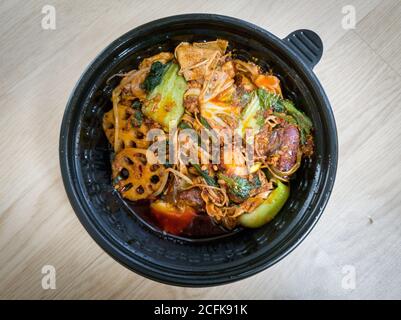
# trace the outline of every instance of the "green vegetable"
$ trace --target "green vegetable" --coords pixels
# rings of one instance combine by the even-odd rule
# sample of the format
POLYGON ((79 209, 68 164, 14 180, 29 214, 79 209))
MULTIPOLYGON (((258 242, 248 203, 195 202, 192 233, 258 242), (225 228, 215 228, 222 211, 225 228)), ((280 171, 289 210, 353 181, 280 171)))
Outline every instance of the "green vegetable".
POLYGON ((288 186, 278 180, 277 181, 277 187, 269 195, 266 200, 253 211, 249 213, 246 213, 240 216, 239 222, 242 226, 250 228, 257 228, 271 221, 278 213, 282 208, 287 200, 289 196, 290 191, 288 186))
POLYGON ((178 75, 179 67, 176 63, 169 63, 164 73, 161 81, 148 95, 143 107, 143 113, 148 117, 160 124, 164 130, 168 131, 170 126, 175 127, 179 122, 184 112, 183 99, 184 94, 187 88, 187 84, 185 80, 182 76, 178 75))
POLYGON ((272 109, 274 115, 283 119, 289 123, 296 124, 300 130, 301 136, 301 142, 303 145, 306 141, 306 136, 309 135, 312 129, 313 125, 311 121, 304 113, 297 109, 294 105, 290 100, 286 100, 277 95, 273 93, 268 92, 262 88, 257 90, 260 102, 265 109, 272 109))
POLYGON ((249 102, 242 111, 241 114, 239 124, 237 130, 241 137, 245 137, 245 129, 253 129, 257 131, 262 127, 264 123, 263 108, 260 102, 260 100, 255 90, 254 92, 251 93, 251 98, 249 102))
POLYGON ((295 119, 291 116, 284 113, 273 112, 273 115, 281 119, 282 119, 291 124, 293 124, 297 125, 297 123, 295 119))
POLYGON ((134 115, 133 113, 133 118, 131 119, 131 123, 133 127, 140 127, 142 125, 143 119, 143 115, 141 111, 139 110, 135 110, 134 115))
POLYGON ((178 126, 178 128, 183 129, 192 129, 192 128, 187 122, 183 121, 182 120, 178 126))
POLYGON ((283 104, 288 114, 292 116, 297 122, 301 130, 304 130, 306 134, 309 134, 313 126, 312 122, 311 121, 304 113, 300 111, 294 106, 292 102, 288 100, 283 100, 283 104))
POLYGON ((153 89, 161 83, 163 74, 165 69, 167 65, 162 63, 158 61, 155 61, 151 66, 149 73, 145 79, 143 83, 143 88, 148 92, 152 91, 153 89))
POLYGON ((212 130, 212 128, 208 122, 203 116, 199 115, 199 120, 203 126, 207 129, 212 130))
POLYGON ((240 99, 240 103, 241 105, 245 105, 248 104, 251 98, 251 95, 250 94, 246 92, 246 93, 243 94, 240 99))
POLYGON ((199 174, 199 175, 203 177, 208 185, 215 187, 218 187, 218 185, 213 177, 209 176, 208 172, 206 170, 202 170, 200 166, 197 164, 191 163, 192 165, 196 170, 199 174))
POLYGON ((273 93, 267 91, 264 89, 260 88, 257 90, 257 94, 259 98, 260 102, 264 109, 268 109, 272 108, 274 111, 279 112, 285 112, 285 109, 282 103, 282 101, 281 97, 273 93))
POLYGON ((199 120, 202 125, 207 129, 209 130, 209 132, 210 136, 214 139, 218 139, 218 135, 217 134, 213 129, 208 122, 203 116, 199 115, 199 120))
POLYGON ((217 138, 218 140, 218 136, 217 134, 210 125, 208 121, 203 117, 200 114, 199 117, 199 121, 205 128, 209 130, 209 132, 208 133, 213 140, 211 141, 216 141, 217 138))
POLYGON ((245 201, 249 197, 252 190, 256 188, 260 187, 260 181, 257 176, 252 182, 246 179, 238 176, 227 176, 221 173, 218 173, 218 178, 224 180, 227 184, 229 193, 239 202, 245 201))
POLYGON ((142 105, 142 104, 139 99, 135 99, 132 103, 131 107, 134 109, 139 110, 141 109, 142 105))

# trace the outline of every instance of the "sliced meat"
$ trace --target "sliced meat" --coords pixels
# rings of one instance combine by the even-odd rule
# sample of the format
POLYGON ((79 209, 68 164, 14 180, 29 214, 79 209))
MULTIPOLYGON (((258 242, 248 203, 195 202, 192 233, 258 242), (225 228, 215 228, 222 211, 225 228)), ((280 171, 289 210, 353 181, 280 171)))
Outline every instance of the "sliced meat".
POLYGON ((280 154, 280 159, 277 167, 280 171, 284 172, 288 171, 295 165, 297 158, 297 154, 299 147, 300 137, 299 132, 297 127, 293 125, 289 125, 282 129, 283 131, 281 143, 279 154, 280 154))
POLYGON ((294 125, 289 124, 270 131, 267 126, 258 133, 255 138, 256 145, 259 155, 266 156, 270 158, 278 158, 274 166, 279 170, 283 172, 289 171, 295 164, 297 159, 297 155, 300 145, 300 137, 298 128, 294 125))
POLYGON ((205 205, 204 201, 201 196, 201 192, 200 188, 196 187, 191 189, 179 192, 177 196, 177 203, 180 204, 192 207, 200 211, 204 210, 205 205))

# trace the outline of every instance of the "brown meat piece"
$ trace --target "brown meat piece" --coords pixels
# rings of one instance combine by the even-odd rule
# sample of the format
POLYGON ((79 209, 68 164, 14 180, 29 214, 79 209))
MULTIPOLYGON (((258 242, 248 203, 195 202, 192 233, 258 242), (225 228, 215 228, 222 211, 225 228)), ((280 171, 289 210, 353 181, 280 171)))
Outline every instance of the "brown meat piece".
POLYGON ((300 145, 300 137, 298 128, 294 125, 288 124, 283 127, 280 127, 271 131, 266 127, 259 132, 256 137, 256 147, 260 155, 271 157, 278 157, 276 168, 283 172, 289 171, 295 164, 297 160, 297 155, 300 145))
POLYGON ((188 190, 183 191, 179 192, 177 196, 177 200, 178 204, 180 204, 190 206, 198 210, 199 211, 203 210, 205 205, 204 201, 201 196, 201 192, 200 188, 195 187, 188 190))
POLYGON ((300 137, 299 132, 297 127, 293 125, 289 125, 284 127, 282 137, 280 149, 279 153, 281 156, 278 165, 278 169, 283 172, 289 171, 295 164, 297 159, 297 154, 299 147, 300 137))

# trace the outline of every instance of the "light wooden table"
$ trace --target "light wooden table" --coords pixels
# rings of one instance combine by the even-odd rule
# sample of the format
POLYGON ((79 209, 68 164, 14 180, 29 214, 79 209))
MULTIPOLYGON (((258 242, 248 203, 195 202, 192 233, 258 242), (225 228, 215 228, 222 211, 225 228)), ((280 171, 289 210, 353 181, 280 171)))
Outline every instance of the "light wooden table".
POLYGON ((175 0, 153 1, 49 1, 56 9, 56 30, 42 30, 42 8, 48 1, 9 1, 0 3, 0 66, 1 70, 0 95, 0 298, 121 298, 126 299, 169 298, 285 299, 296 298, 401 298, 401 58, 401 4, 400 0, 289 1, 237 1, 175 0), (325 44, 324 56, 315 70, 332 103, 339 131, 340 153, 337 181, 329 204, 316 228, 296 250, 275 266, 253 277, 230 285, 201 289, 180 288, 159 284, 136 275, 118 264, 98 247, 78 221, 67 199, 61 180, 58 159, 58 139, 61 120, 68 96, 80 75, 96 54, 114 39, 132 28, 160 17, 188 12, 212 12, 238 17, 259 25, 282 37, 299 28, 309 28, 319 33, 325 44), (46 264, 56 268, 56 290, 42 290, 42 268, 46 264), (356 29, 342 28, 342 7, 352 4, 356 10, 356 29))

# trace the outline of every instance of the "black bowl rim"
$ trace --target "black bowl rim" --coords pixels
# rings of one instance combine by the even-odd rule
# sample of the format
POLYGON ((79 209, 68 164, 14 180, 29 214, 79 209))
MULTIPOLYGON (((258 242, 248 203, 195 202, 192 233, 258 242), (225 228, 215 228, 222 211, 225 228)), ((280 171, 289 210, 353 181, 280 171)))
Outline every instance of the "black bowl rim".
POLYGON ((214 14, 193 13, 166 17, 149 22, 133 29, 124 34, 115 40, 99 53, 82 74, 75 86, 68 100, 61 126, 59 144, 59 155, 62 178, 67 195, 76 215, 84 227, 99 246, 118 262, 136 273, 153 280, 167 284, 179 286, 202 287, 220 285, 240 280, 256 274, 274 265, 294 250, 306 237, 314 227, 321 216, 326 206, 333 188, 337 169, 338 155, 338 140, 335 119, 328 99, 318 79, 309 66, 289 47, 282 40, 261 27, 240 19, 222 15, 214 14), (329 150, 330 160, 321 193, 318 200, 319 206, 313 210, 305 224, 297 230, 296 234, 293 238, 277 256, 267 261, 260 261, 250 269, 245 266, 238 270, 220 277, 213 277, 209 280, 202 279, 201 281, 183 276, 162 273, 160 269, 153 268, 138 261, 134 261, 109 239, 96 228, 85 209, 85 205, 81 201, 78 190, 73 186, 76 182, 74 170, 75 168, 70 148, 72 143, 67 139, 71 134, 72 109, 81 85, 90 75, 103 58, 118 45, 133 36, 157 25, 166 25, 167 28, 170 23, 195 20, 202 21, 217 21, 247 30, 264 38, 268 41, 272 42, 283 52, 288 55, 288 59, 298 67, 307 78, 319 104, 323 107, 321 111, 327 121, 328 130, 330 134, 330 141, 329 150))

